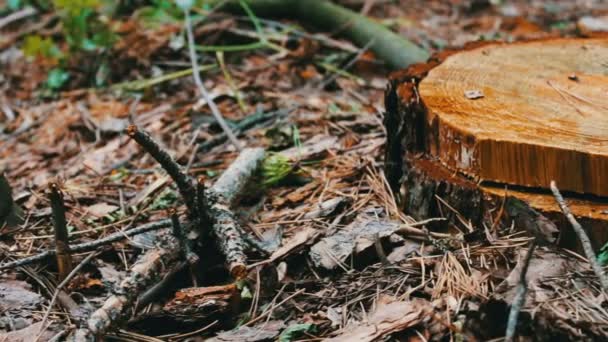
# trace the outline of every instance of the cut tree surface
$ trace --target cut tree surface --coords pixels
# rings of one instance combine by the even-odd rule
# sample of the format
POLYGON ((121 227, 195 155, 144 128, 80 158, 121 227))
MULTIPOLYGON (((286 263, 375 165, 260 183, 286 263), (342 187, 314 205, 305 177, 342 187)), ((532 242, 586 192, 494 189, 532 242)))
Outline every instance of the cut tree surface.
MULTIPOLYGON (((483 222, 492 226, 498 213, 525 225, 547 228, 543 220, 550 219, 560 229, 568 226, 548 189, 551 180, 555 180, 560 189, 571 191, 568 201, 574 213, 590 231, 598 247, 608 239, 608 200, 608 96, 608 39, 555 39, 508 44, 483 42, 459 51, 446 51, 431 57, 429 61, 392 74, 386 96, 385 126, 387 131, 386 160, 386 176, 394 193, 400 193, 402 208, 417 219, 441 216, 453 222, 469 221, 478 227, 483 222), (507 197, 522 201, 528 209, 522 210, 504 204, 507 197)), ((568 230, 562 231, 560 238, 562 245, 573 247, 574 238, 568 230)))
POLYGON ((477 179, 523 186, 547 188, 551 180, 555 180, 560 189, 603 196, 608 195, 608 85, 608 39, 557 39, 509 44, 491 44, 453 54, 432 70, 419 84, 418 91, 427 111, 428 151, 453 170, 457 170, 477 179))

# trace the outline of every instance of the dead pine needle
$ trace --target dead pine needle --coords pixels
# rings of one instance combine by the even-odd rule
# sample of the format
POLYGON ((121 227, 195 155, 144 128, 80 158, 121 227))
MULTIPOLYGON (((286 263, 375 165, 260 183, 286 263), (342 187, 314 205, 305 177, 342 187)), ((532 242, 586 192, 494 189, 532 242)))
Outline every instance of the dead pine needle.
POLYGON ((69 244, 69 236, 67 228, 67 224, 65 214, 65 207, 63 195, 57 183, 51 183, 49 186, 49 198, 51 206, 54 230, 55 234, 55 244, 56 258, 58 270, 58 278, 61 280, 65 279, 72 269, 72 261, 69 244))
POLYGON ((571 224, 580 241, 586 256, 594 272, 599 280, 604 292, 608 294, 608 279, 605 275, 602 268, 598 262, 590 240, 587 234, 570 210, 556 185, 555 181, 551 181, 550 186, 554 196, 561 210, 571 224))
POLYGON ((525 302, 527 287, 526 276, 532 256, 537 245, 536 240, 532 240, 525 256, 524 263, 521 270, 519 282, 515 296, 509 314, 505 336, 505 341, 509 342, 513 341, 515 334, 519 314, 525 302))

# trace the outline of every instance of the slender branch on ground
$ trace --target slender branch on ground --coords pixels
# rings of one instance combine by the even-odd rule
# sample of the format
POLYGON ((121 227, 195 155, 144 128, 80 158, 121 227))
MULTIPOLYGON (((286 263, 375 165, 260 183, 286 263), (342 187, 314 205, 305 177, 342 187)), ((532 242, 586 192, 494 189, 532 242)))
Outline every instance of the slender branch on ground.
POLYGON ((185 19, 185 23, 188 41, 189 52, 193 70, 194 81, 198 88, 201 95, 209 107, 213 115, 228 138, 238 151, 243 150, 238 140, 224 119, 220 111, 206 89, 200 77, 196 51, 195 48, 194 36, 192 26, 189 10, 185 9, 184 11, 185 19))
POLYGON ((84 259, 68 274, 66 276, 60 284, 56 288, 50 303, 46 311, 41 324, 41 328, 37 335, 39 336, 43 330, 54 305, 61 291, 80 270, 91 260, 99 253, 91 253, 84 259))
POLYGON ((162 168, 166 171, 176 184, 180 193, 184 200, 186 206, 188 209, 189 215, 192 219, 197 215, 195 203, 195 190, 190 179, 181 169, 181 168, 173 158, 165 151, 145 132, 140 130, 134 125, 130 125, 127 129, 127 135, 134 140, 161 165, 162 168))
POLYGON ((0 18, 0 29, 12 23, 28 17, 38 13, 38 11, 33 7, 29 6, 17 11, 12 13, 4 17, 0 18))
MULTIPOLYGON (((132 267, 129 273, 117 287, 113 289, 113 293, 98 310, 93 313, 88 320, 87 328, 80 328, 73 335, 86 337, 102 335, 118 322, 130 317, 133 309, 133 305, 138 297, 147 300, 154 295, 147 292, 168 275, 182 268, 181 256, 182 250, 177 240, 166 234, 159 237, 158 247, 146 251, 132 267)), ((207 192, 205 197, 209 202, 209 216, 213 224, 213 232, 221 252, 224 256, 230 272, 236 279, 242 279, 246 272, 246 259, 245 250, 247 246, 243 239, 244 234, 230 206, 245 190, 247 185, 256 173, 265 155, 264 149, 260 148, 244 149, 238 157, 207 192)), ((179 230, 178 223, 173 227, 179 230)), ((172 222, 176 221, 175 215, 172 222)))
MULTIPOLYGON (((248 116, 236 123, 234 130, 237 135, 241 135, 248 130, 254 127, 267 124, 279 117, 286 116, 293 109, 282 109, 274 112, 253 114, 248 116)), ((206 152, 215 147, 223 143, 227 140, 227 136, 225 133, 221 133, 208 140, 197 145, 193 153, 206 152)))
POLYGON ((65 214, 65 208, 63 194, 56 183, 51 183, 49 186, 49 196, 52 212, 53 223, 55 235, 55 249, 58 271, 58 279, 63 280, 72 271, 72 261, 69 243, 69 236, 67 228, 67 224, 65 214))
MULTIPOLYGON (((78 244, 70 246, 71 253, 79 253, 91 251, 101 246, 122 240, 129 237, 150 231, 171 227, 171 220, 167 219, 146 224, 126 231, 122 231, 111 234, 104 238, 88 242, 78 244)), ((12 268, 24 266, 35 262, 40 261, 57 254, 55 250, 49 250, 44 252, 28 257, 5 263, 0 266, 0 270, 10 269, 12 268)))
MULTIPOLYGON (((429 55, 427 51, 381 24, 330 1, 326 0, 246 0, 247 6, 259 17, 269 16, 286 17, 291 17, 315 27, 338 34, 345 37, 361 48, 373 39, 374 43, 369 48, 378 58, 394 69, 405 68, 414 63, 427 61, 429 55)), ((244 12, 240 1, 234 0, 207 0, 208 4, 213 5, 218 4, 222 10, 240 13, 244 12)))
POLYGON ((561 210, 571 224, 580 241, 586 256, 594 272, 599 279, 601 285, 605 293, 608 294, 608 279, 604 273, 600 264, 598 263, 597 258, 590 240, 587 234, 570 210, 556 185, 555 181, 551 181, 550 186, 554 196, 561 210))
POLYGON ((517 286, 517 291, 512 303, 508 319, 505 337, 505 342, 512 342, 514 338, 519 314, 525 302, 527 289, 526 275, 535 249, 537 245, 536 240, 532 240, 528 248, 521 271, 518 285, 517 286))

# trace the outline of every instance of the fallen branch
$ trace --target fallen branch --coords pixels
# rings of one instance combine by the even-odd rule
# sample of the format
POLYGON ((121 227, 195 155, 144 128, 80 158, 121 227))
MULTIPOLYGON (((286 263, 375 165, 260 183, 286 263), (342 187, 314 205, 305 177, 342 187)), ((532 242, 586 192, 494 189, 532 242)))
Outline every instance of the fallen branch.
POLYGON ((586 233, 574 216, 570 210, 556 185, 555 181, 551 181, 550 186, 554 196, 561 210, 571 224, 580 241, 586 256, 594 272, 599 280, 604 292, 608 294, 608 279, 605 275, 602 268, 598 262, 590 240, 586 233))
MULTIPOLYGON (((281 16, 293 17, 316 28, 321 28, 334 33, 339 33, 361 48, 372 42, 370 49, 379 59, 384 61, 390 67, 396 69, 405 68, 413 63, 426 61, 429 56, 428 52, 376 22, 366 17, 326 0, 245 0, 246 4, 259 16, 281 16)), ((242 12, 243 10, 239 0, 206 0, 207 4, 219 4, 221 9, 233 12, 242 12)))
MULTIPOLYGON (((136 300, 144 291, 148 290, 177 268, 183 268, 184 262, 179 262, 183 257, 179 242, 171 234, 165 234, 159 237, 158 247, 147 251, 139 257, 126 278, 114 289, 112 294, 97 311, 92 314, 87 323, 87 328, 77 330, 73 335, 77 341, 88 341, 105 333, 116 323, 130 316, 136 300)), ((229 271, 235 278, 240 279, 246 274, 246 260, 245 251, 248 246, 244 238, 244 233, 231 209, 231 205, 239 198, 258 169, 265 154, 263 148, 249 148, 244 150, 207 192, 205 198, 209 207, 208 212, 209 218, 212 223, 212 230, 220 250, 224 254, 229 271)), ((150 296, 146 294, 145 299, 150 301, 150 296)), ((170 227, 172 220, 167 220, 170 227)))
POLYGON ((197 216, 195 196, 195 189, 190 179, 181 169, 177 162, 152 139, 146 132, 138 130, 137 126, 131 124, 127 129, 127 134, 134 140, 161 165, 162 168, 166 171, 176 184, 189 212, 190 217, 193 218, 197 216))
POLYGON ((159 238, 158 248, 154 248, 147 251, 139 257, 137 262, 133 265, 127 277, 113 290, 113 294, 104 303, 101 307, 92 314, 87 323, 90 334, 82 334, 85 335, 92 335, 98 337, 106 332, 113 324, 122 319, 129 316, 129 313, 136 298, 152 284, 156 283, 168 271, 167 266, 176 263, 180 257, 180 247, 170 235, 164 235, 159 238))
POLYGON ((536 240, 532 240, 527 251, 521 271, 517 291, 510 309, 505 336, 505 342, 512 342, 514 338, 519 314, 525 302, 527 290, 526 276, 532 256, 537 245, 536 240))
MULTIPOLYGON (((171 220, 167 219, 150 223, 125 231, 116 232, 101 239, 69 246, 72 253, 80 253, 94 250, 101 246, 122 240, 128 237, 159 229, 171 227, 171 220)), ((0 266, 0 270, 10 269, 12 268, 24 266, 54 256, 57 252, 54 250, 47 250, 47 251, 28 257, 5 263, 0 266)))
POLYGON ((265 155, 264 149, 260 148, 246 148, 208 191, 209 215, 213 224, 213 231, 219 248, 225 257, 227 266, 229 271, 232 276, 238 279, 242 278, 245 274, 246 270, 246 260, 245 251, 248 245, 243 236, 245 235, 242 229, 238 223, 234 214, 231 210, 231 205, 236 201, 258 169, 265 155))

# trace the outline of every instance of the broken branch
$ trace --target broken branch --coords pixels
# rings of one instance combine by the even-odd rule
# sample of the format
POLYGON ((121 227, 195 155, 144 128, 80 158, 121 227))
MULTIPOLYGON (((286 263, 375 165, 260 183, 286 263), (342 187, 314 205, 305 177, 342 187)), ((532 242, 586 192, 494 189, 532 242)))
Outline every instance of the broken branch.
POLYGON ((231 206, 244 190, 247 184, 255 174, 265 155, 263 148, 248 148, 243 150, 239 156, 229 167, 216 182, 209 191, 208 197, 210 204, 209 213, 213 223, 213 231, 220 250, 225 257, 229 272, 233 277, 240 279, 246 274, 246 258, 245 251, 248 245, 243 237, 245 235, 234 214, 231 210, 231 206))
POLYGON ((145 132, 140 130, 134 125, 130 125, 127 129, 127 134, 134 140, 161 165, 162 168, 166 171, 176 184, 189 212, 190 217, 196 217, 197 213, 195 203, 195 190, 189 178, 181 169, 181 168, 173 158, 165 151, 145 132))
POLYGON ((50 189, 49 196, 52 212, 53 223, 55 235, 55 248, 58 271, 58 278, 61 280, 65 279, 72 269, 72 262, 69 244, 69 235, 67 230, 67 226, 65 214, 65 208, 63 194, 56 183, 51 183, 49 187, 50 189))
MULTIPOLYGON (((125 231, 116 232, 104 238, 88 242, 78 244, 70 246, 70 251, 74 253, 78 253, 91 251, 101 246, 122 240, 129 237, 151 231, 170 227, 172 222, 168 219, 150 223, 125 231)), ((0 266, 0 270, 10 269, 12 268, 24 266, 35 262, 40 261, 52 256, 56 255, 56 250, 47 250, 47 251, 28 257, 5 263, 0 266)))
POLYGON ((527 290, 526 276, 532 256, 537 245, 536 240, 532 240, 525 256, 524 263, 521 270, 519 282, 517 289, 517 291, 510 309, 505 337, 505 341, 509 342, 513 341, 514 338, 519 314, 525 302, 527 290))

